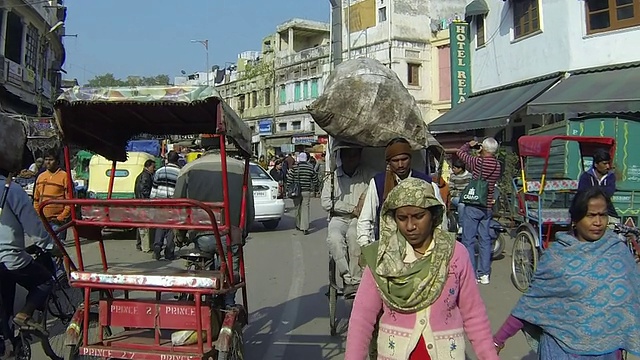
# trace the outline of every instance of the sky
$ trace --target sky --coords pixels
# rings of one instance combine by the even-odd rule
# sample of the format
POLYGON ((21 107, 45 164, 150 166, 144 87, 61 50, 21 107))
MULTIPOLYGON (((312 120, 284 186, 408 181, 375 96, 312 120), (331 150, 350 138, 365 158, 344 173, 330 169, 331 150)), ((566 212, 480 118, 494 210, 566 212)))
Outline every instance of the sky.
POLYGON ((301 18, 329 22, 329 1, 323 0, 121 0, 64 0, 67 7, 66 32, 67 36, 63 38, 67 54, 64 68, 67 72, 65 79, 77 79, 82 85, 97 75, 112 73, 118 78, 125 78, 130 75, 147 76, 166 74, 172 79, 183 70, 187 72, 204 71, 206 64, 206 52, 201 44, 191 43, 191 40, 209 39, 209 66, 217 64, 224 68, 225 62, 235 62, 239 53, 250 50, 260 50, 262 38, 275 31, 276 26, 292 18, 301 18))

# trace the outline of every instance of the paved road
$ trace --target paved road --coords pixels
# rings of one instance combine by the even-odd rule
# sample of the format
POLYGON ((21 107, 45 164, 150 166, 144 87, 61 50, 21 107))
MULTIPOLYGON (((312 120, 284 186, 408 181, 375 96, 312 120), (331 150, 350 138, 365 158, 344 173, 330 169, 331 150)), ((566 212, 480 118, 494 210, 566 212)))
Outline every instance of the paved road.
MULTIPOLYGON (((313 231, 305 237, 296 231, 293 220, 288 213, 276 231, 266 231, 258 224, 248 240, 246 250, 250 323, 244 332, 246 360, 269 360, 278 359, 297 360, 344 359, 344 336, 329 337, 327 300, 325 295, 327 288, 328 256, 325 243, 326 233, 326 216, 320 207, 319 201, 313 200, 312 207, 313 231)), ((519 297, 519 293, 511 284, 509 277, 511 244, 507 244, 506 258, 494 262, 491 284, 480 288, 487 307, 494 331, 500 326, 519 297)), ((114 266, 136 266, 154 268, 165 266, 182 266, 181 260, 170 263, 153 261, 148 254, 143 254, 134 250, 134 240, 107 240, 108 257, 114 266)), ((503 360, 532 360, 536 358, 526 344, 522 335, 516 335, 501 354, 503 360)), ((87 244, 86 249, 86 261, 96 265, 99 261, 97 244, 87 244)), ((346 319, 349 311, 343 301, 338 304, 339 316, 346 319)), ((33 360, 45 359, 39 347, 34 345, 33 360)), ((468 344, 468 357, 472 360, 477 359, 468 344)), ((347 327, 345 320, 342 327, 347 327)))

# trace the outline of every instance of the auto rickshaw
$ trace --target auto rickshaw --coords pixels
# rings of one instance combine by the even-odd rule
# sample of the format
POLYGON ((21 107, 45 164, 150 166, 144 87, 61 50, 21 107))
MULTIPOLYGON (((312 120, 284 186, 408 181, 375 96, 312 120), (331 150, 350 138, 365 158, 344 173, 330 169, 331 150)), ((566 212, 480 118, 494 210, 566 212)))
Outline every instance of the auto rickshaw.
MULTIPOLYGON (((113 199, 130 199, 134 198, 135 184, 136 177, 144 170, 144 163, 148 160, 152 160, 156 163, 156 157, 145 152, 127 152, 127 161, 117 163, 115 173, 112 196, 113 199)), ((112 162, 101 155, 95 155, 90 159, 89 170, 88 193, 89 198, 106 199, 109 189, 109 185, 112 168, 112 162)))

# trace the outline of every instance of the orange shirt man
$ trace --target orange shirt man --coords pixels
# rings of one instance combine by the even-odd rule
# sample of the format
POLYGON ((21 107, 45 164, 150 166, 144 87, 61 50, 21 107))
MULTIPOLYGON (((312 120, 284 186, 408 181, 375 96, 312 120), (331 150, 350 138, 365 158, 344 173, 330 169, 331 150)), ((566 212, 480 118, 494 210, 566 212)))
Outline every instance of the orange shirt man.
MULTIPOLYGON (((52 152, 44 155, 44 165, 46 169, 43 173, 38 176, 36 183, 34 194, 34 207, 39 214, 39 207, 42 202, 53 199, 67 199, 67 194, 68 184, 67 173, 63 170, 59 168, 57 158, 55 153, 52 152)), ((70 215, 71 210, 70 206, 52 204, 44 207, 44 215, 51 223, 58 224, 66 222, 70 215)))

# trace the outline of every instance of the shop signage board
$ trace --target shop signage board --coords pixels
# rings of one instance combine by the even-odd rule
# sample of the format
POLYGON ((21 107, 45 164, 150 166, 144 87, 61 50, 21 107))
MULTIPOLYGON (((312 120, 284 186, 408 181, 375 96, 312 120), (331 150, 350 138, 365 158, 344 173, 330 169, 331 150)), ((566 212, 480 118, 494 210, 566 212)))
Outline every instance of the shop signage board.
POLYGON ((451 89, 452 93, 451 100, 452 109, 465 101, 471 93, 471 79, 469 25, 468 23, 460 21, 454 21, 450 26, 451 72, 451 89))

